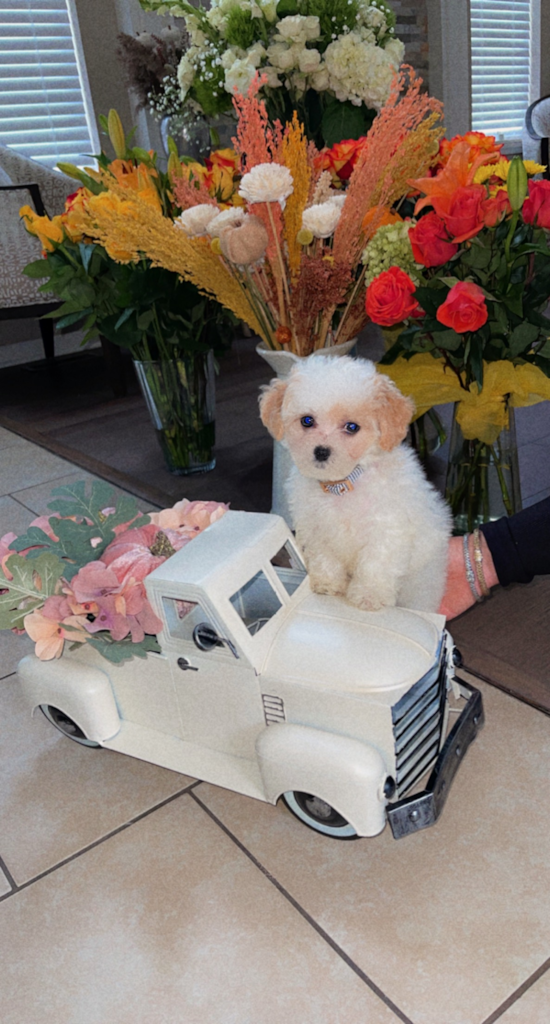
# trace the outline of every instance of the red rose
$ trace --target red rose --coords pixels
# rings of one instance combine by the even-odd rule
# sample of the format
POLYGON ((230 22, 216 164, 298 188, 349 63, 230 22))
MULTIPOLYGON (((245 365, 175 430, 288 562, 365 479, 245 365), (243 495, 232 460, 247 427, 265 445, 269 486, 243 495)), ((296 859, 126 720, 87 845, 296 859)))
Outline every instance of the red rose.
POLYGON ((537 181, 530 180, 528 184, 529 190, 529 194, 523 203, 522 212, 523 220, 527 223, 534 224, 539 227, 550 229, 550 181, 545 179, 537 181))
POLYGON ((450 290, 445 301, 437 310, 436 317, 439 322, 459 333, 477 330, 486 323, 488 316, 484 293, 478 285, 470 282, 458 282, 450 290))
POLYGON ((500 189, 495 196, 487 198, 482 202, 481 207, 485 226, 490 227, 494 227, 506 216, 512 212, 508 194, 505 189, 500 189))
POLYGON ((484 227, 482 204, 486 197, 486 188, 482 185, 459 186, 450 196, 433 196, 433 205, 437 213, 444 220, 448 233, 456 243, 462 242, 476 235, 484 227))
POLYGON ((454 256, 459 246, 450 241, 444 223, 435 212, 431 212, 420 218, 415 227, 409 229, 409 236, 415 261, 427 267, 441 266, 454 256))
POLYGON ((413 296, 416 286, 407 273, 397 266, 393 266, 388 270, 383 272, 375 278, 367 289, 365 307, 371 321, 382 326, 393 326, 411 316, 421 315, 421 309, 413 296))

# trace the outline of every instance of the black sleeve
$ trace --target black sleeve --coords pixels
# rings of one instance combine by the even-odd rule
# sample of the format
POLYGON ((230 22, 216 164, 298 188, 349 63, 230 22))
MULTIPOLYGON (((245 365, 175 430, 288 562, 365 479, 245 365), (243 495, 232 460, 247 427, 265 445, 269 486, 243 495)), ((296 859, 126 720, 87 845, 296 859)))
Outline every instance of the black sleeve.
POLYGON ((492 556, 499 581, 503 586, 513 582, 529 583, 535 575, 550 574, 550 498, 547 498, 508 518, 504 518, 480 526, 492 556))

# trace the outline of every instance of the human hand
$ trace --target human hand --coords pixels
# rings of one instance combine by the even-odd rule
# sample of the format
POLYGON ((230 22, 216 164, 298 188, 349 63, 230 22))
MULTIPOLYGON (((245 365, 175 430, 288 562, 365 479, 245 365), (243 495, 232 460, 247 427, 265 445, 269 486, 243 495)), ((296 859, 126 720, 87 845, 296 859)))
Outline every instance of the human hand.
MULTIPOLYGON (((466 576, 463 545, 463 537, 452 537, 449 542, 446 589, 438 612, 451 619, 461 614, 476 603, 466 576)), ((499 583, 495 570, 491 554, 482 532, 480 532, 480 541, 483 558, 483 572, 488 588, 499 583)), ((469 536, 469 545, 470 555, 473 563, 473 542, 469 536)))

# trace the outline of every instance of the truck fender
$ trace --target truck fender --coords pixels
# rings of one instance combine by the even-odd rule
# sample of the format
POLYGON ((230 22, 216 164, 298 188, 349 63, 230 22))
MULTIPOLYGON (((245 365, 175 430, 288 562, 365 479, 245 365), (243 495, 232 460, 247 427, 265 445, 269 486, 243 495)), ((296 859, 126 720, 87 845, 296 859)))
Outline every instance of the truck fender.
POLYGON ((77 724, 88 739, 101 743, 112 738, 120 731, 121 723, 110 679, 107 674, 98 668, 77 663, 68 657, 53 661, 42 661, 33 655, 27 655, 18 664, 18 675, 25 700, 33 713, 40 704, 50 705, 61 711, 77 724))
POLYGON ((381 832, 385 824, 385 800, 383 789, 387 773, 381 754, 377 749, 358 740, 309 727, 293 724, 281 723, 266 727, 258 737, 256 743, 257 758, 267 800, 273 804, 286 791, 296 791, 309 793, 325 801, 347 820, 360 836, 373 836, 381 832))

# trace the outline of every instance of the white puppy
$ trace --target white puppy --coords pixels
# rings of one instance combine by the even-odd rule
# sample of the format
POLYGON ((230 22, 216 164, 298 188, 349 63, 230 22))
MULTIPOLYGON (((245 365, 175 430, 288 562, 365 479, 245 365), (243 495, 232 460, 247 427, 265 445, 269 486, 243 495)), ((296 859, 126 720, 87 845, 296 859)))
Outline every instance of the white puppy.
POLYGON ((451 515, 441 496, 426 479, 414 451, 402 444, 414 410, 413 403, 367 360, 319 355, 296 364, 287 380, 275 380, 263 390, 260 400, 261 419, 273 437, 287 445, 295 463, 288 487, 297 538, 303 550, 315 592, 342 595, 353 604, 370 611, 393 605, 436 612, 444 591, 448 541, 451 530, 451 515))

